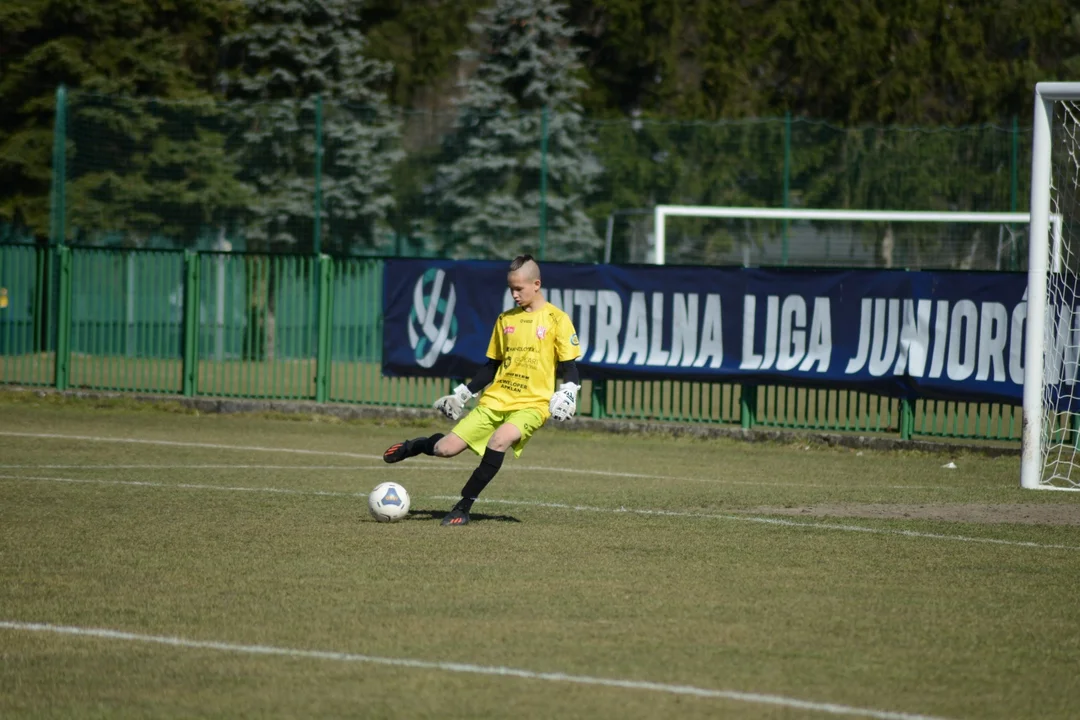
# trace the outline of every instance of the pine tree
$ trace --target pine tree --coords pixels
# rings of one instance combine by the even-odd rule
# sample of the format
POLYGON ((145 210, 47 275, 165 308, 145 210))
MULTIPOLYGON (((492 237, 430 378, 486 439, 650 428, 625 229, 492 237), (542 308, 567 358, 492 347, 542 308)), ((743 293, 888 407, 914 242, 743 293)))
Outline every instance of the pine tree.
POLYGON ((592 139, 585 126, 577 96, 584 89, 577 50, 569 44, 574 33, 562 17, 563 6, 549 0, 497 0, 492 8, 481 11, 471 27, 479 42, 460 53, 464 61, 478 64, 465 84, 456 129, 446 144, 446 161, 439 166, 430 194, 441 228, 449 234, 445 251, 457 256, 490 257, 525 250, 538 251, 542 165, 546 163, 547 176, 546 201, 547 258, 562 260, 597 260, 601 243, 593 224, 582 208, 602 169, 589 147, 592 139), (546 118, 547 154, 542 157, 542 143, 546 118))
POLYGON ((192 247, 233 226, 250 199, 247 189, 238 179, 239 170, 226 147, 227 121, 222 104, 207 96, 197 100, 174 101, 85 93, 71 93, 68 126, 67 224, 71 238, 80 243, 111 244, 119 240, 125 247, 192 247))
POLYGON ((378 225, 394 202, 389 190, 391 169, 401 156, 398 124, 391 116, 383 89, 392 69, 389 64, 364 57, 365 39, 360 29, 360 3, 355 0, 247 0, 249 14, 246 29, 227 38, 224 44, 229 69, 221 78, 242 128, 239 142, 247 171, 244 177, 256 194, 246 235, 249 249, 297 250, 312 247, 315 199, 317 105, 322 104, 321 140, 324 148, 321 171, 323 234, 319 241, 323 250, 348 251, 375 244, 378 225))
POLYGON ((364 0, 361 12, 367 41, 366 50, 369 57, 390 62, 393 67, 393 76, 389 86, 388 99, 393 106, 414 110, 430 110, 438 108, 450 97, 456 80, 457 62, 456 53, 469 39, 468 24, 477 11, 489 4, 489 0, 364 0))
POLYGON ((69 239, 90 240, 103 233, 121 234, 126 245, 143 245, 151 235, 165 236, 170 242, 192 244, 203 226, 221 220, 243 196, 231 175, 217 118, 210 100, 217 59, 213 44, 238 24, 242 12, 237 0, 205 0, 176 4, 137 0, 121 4, 104 0, 64 3, 53 0, 30 0, 0 4, 0 193, 0 221, 26 226, 41 239, 49 230, 49 190, 56 89, 60 83, 68 87, 67 168, 67 223, 69 239))

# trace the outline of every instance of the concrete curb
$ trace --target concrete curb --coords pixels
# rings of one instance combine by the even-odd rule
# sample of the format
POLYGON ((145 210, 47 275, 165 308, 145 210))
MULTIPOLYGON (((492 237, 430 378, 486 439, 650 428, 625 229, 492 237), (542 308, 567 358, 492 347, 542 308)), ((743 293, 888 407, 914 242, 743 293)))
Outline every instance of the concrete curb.
MULTIPOLYGON (((628 434, 654 434, 705 439, 725 438, 751 442, 769 442, 785 444, 802 443, 809 445, 883 451, 913 451, 938 454, 970 453, 992 457, 1020 455, 1020 448, 1014 446, 926 440, 914 440, 848 433, 770 429, 763 428, 747 430, 728 426, 652 421, 582 418, 563 424, 551 423, 547 426, 558 432, 585 432, 628 434)), ((52 389, 0 386, 6 392, 33 392, 43 396, 50 394, 83 399, 99 399, 122 398, 151 403, 171 403, 203 413, 225 414, 270 412, 332 416, 342 420, 438 420, 429 409, 296 401, 239 399, 78 390, 57 391, 52 389)))

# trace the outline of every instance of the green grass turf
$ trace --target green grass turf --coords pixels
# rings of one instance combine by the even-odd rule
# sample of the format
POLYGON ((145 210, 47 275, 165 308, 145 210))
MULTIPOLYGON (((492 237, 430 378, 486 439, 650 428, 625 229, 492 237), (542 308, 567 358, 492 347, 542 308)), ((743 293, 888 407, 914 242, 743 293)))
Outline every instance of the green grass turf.
MULTIPOLYGON (((840 389, 814 389, 761 386, 756 389, 753 414, 757 428, 790 428, 879 434, 893 438, 900 436, 901 409, 900 400, 840 389)), ((739 426, 742 385, 662 381, 607 381, 603 417, 681 421, 739 426)), ((201 396, 288 399, 315 399, 315 364, 313 359, 265 361, 216 361, 203 359, 198 362, 196 393, 201 396)), ((912 431, 917 438, 947 437, 1015 446, 1019 441, 1022 418, 1020 407, 990 403, 924 400, 913 403, 912 431)), ((384 377, 377 362, 334 362, 330 364, 329 399, 335 402, 427 408, 454 383, 450 379, 384 377)), ((134 358, 73 353, 70 359, 70 387, 78 389, 176 394, 182 390, 182 361, 177 358, 134 358)), ((4 357, 0 365, 0 383, 18 383, 31 386, 55 386, 53 353, 4 357)), ((585 379, 579 399, 579 415, 588 416, 593 413, 592 381, 585 379)))
MULTIPOLYGON (((965 505, 1022 503, 1035 509, 1080 514, 1080 495, 1019 490, 1017 458, 819 449, 805 446, 540 431, 519 460, 509 460, 475 509, 478 521, 462 529, 437 524, 477 461, 471 454, 450 460, 419 458, 388 467, 377 456, 394 440, 446 429, 444 423, 348 423, 306 416, 200 416, 180 407, 20 394, 0 394, 0 432, 137 439, 202 445, 136 444, 0 434, 0 621, 97 628, 191 640, 476 665, 768 695, 845 707, 949 717, 1073 717, 1078 699, 1080 525, 971 521, 965 505), (955 519, 789 516, 783 511, 854 503, 955 508, 955 519), (410 519, 386 526, 368 519, 364 498, 371 486, 396 479, 413 495, 410 519), (797 525, 764 524, 763 517, 794 521, 797 525)), ((0 717, 618 717, 826 717, 822 711, 723 697, 694 697, 658 691, 296 656, 270 656, 4 628, 0 630, 0 717)))

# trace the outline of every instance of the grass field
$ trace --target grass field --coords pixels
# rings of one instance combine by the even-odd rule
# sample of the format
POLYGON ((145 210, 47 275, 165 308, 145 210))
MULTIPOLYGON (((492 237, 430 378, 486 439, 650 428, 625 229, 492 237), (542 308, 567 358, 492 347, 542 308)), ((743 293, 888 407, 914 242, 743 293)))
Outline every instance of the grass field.
MULTIPOLYGON (((901 435, 901 400, 842 388, 818 389, 757 385, 751 411, 755 427, 869 433, 895 437, 901 435)), ((737 383, 706 383, 663 380, 643 381, 613 380, 602 384, 606 396, 596 416, 620 419, 640 419, 740 426, 742 422, 740 403, 743 386, 737 383)), ((201 396, 304 400, 315 398, 315 363, 313 359, 262 361, 217 361, 201 359, 194 390, 201 396)), ((912 435, 919 438, 963 438, 978 442, 1018 445, 1023 421, 1020 406, 972 401, 917 399, 912 406, 912 435)), ((334 362, 330 365, 328 396, 332 402, 387 406, 428 407, 456 383, 450 379, 383 377, 380 362, 334 362)), ((177 359, 90 355, 75 353, 70 358, 70 388, 124 392, 181 393, 183 362, 177 359)), ((55 387, 55 354, 45 353, 19 356, 5 355, 0 363, 0 383, 55 387)), ((593 381, 584 379, 578 413, 587 416, 594 414, 593 381)))
POLYGON ((1016 458, 840 450, 787 445, 540 431, 519 460, 508 461, 463 529, 438 526, 477 460, 418 458, 389 467, 378 456, 392 441, 446 428, 441 422, 390 425, 294 416, 199 416, 175 407, 0 392, 0 718, 271 717, 817 718, 822 717, 1068 718, 1080 708, 1080 494, 1021 491, 1016 458), (402 482, 412 494, 412 514, 400 524, 377 524, 366 516, 365 493, 386 478, 402 482))

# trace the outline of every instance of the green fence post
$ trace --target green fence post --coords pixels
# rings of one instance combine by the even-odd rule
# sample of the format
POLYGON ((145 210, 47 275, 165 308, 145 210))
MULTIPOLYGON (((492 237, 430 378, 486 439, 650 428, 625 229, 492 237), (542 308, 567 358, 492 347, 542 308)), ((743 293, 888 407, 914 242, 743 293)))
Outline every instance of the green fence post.
POLYGON ((66 234, 65 222, 66 213, 66 90, 64 85, 59 85, 56 91, 56 106, 54 118, 54 129, 52 159, 52 171, 50 199, 50 242, 56 245, 64 245, 66 234))
POLYGON ((900 435, 902 440, 911 440, 914 433, 914 409, 915 401, 911 398, 905 397, 900 400, 900 416, 899 420, 900 426, 900 435))
POLYGON ((606 381, 600 380, 593 380, 592 384, 591 403, 591 417, 596 418, 602 418, 606 416, 606 408, 607 388, 606 381))
POLYGON ((1017 208, 1018 194, 1019 134, 1018 117, 1014 114, 1012 118, 1010 163, 1011 167, 1010 180, 1010 212, 1016 212, 1017 208))
POLYGON ((183 324, 182 334, 183 342, 182 395, 189 397, 196 395, 198 391, 198 370, 199 304, 200 300, 199 285, 200 255, 196 252, 186 250, 184 256, 184 279, 183 324))
POLYGON ((32 346, 35 353, 47 352, 50 346, 48 337, 49 327, 47 317, 47 303, 46 298, 50 297, 49 290, 51 286, 51 276, 50 272, 52 248, 48 247, 38 247, 35 254, 35 261, 36 277, 32 302, 33 334, 32 346))
MULTIPOLYGON (((790 111, 785 114, 783 145, 784 152, 783 161, 783 179, 782 200, 784 209, 790 208, 790 189, 792 122, 790 111)), ((789 219, 783 219, 782 250, 781 262, 784 266, 788 265, 789 249, 789 219)))
POLYGON ((546 104, 542 109, 541 124, 541 157, 540 180, 539 221, 539 260, 544 261, 546 250, 546 220, 547 198, 548 152, 548 117, 549 109, 546 104))
POLYGON ((757 385, 744 384, 740 386, 740 423, 742 428, 747 430, 752 428, 756 422, 757 385))
MULTIPOLYGON (((1018 201, 1019 145, 1019 129, 1017 116, 1013 114, 1012 121, 1010 163, 1011 167, 1010 182, 1010 212, 1016 212, 1018 201)), ((1010 242, 1010 265, 1009 269, 1014 271, 1018 269, 1017 242, 1010 242)), ((1015 226, 1009 228, 1014 231, 1015 226)))
POLYGON ((71 249, 61 244, 55 251, 58 264, 58 282, 57 332, 55 366, 55 385, 57 390, 66 390, 70 383, 71 333, 72 264, 71 249))
POLYGON ((318 259, 318 319, 315 386, 315 402, 324 403, 329 400, 332 356, 332 306, 334 277, 332 257, 321 255, 318 259))
MULTIPOLYGON (((57 316, 58 322, 54 381, 58 389, 66 389, 69 379, 70 347, 70 284, 71 280, 70 255, 54 254, 51 248, 46 248, 38 253, 38 276, 33 301, 34 345, 35 352, 46 352, 49 348, 48 308, 51 303, 52 270, 54 258, 59 262, 62 274, 58 297, 61 303, 57 316), (60 345, 61 337, 65 343, 62 355, 60 345)), ((61 83, 56 90, 50 197, 49 234, 49 244, 58 247, 65 245, 66 230, 66 89, 61 83)))
POLYGON ((323 103, 321 94, 315 97, 315 124, 314 193, 313 254, 318 257, 321 252, 321 223, 322 187, 323 133, 322 129, 323 111, 323 103))

